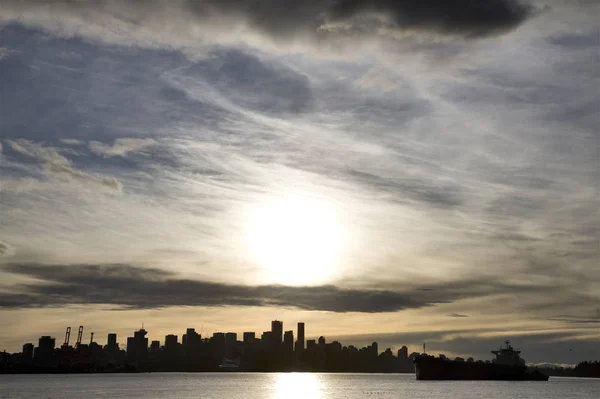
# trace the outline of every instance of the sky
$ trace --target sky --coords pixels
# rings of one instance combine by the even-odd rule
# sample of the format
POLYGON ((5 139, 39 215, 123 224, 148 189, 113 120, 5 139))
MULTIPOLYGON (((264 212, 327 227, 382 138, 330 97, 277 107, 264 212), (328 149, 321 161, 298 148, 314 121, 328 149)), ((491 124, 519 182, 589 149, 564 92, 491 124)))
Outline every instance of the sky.
POLYGON ((568 364, 600 358, 600 17, 598 1, 520 0, 354 0, 289 2, 280 0, 66 1, 0 1, 0 349, 19 351, 22 344, 49 334, 61 340, 66 326, 84 326, 102 345, 108 332, 117 332, 121 343, 144 323, 152 340, 193 327, 208 337, 215 331, 268 331, 272 319, 283 319, 285 331, 304 320, 308 339, 321 336, 360 346, 377 340, 381 348, 419 350, 424 341, 430 353, 466 355, 484 359, 507 338, 520 348, 526 361, 568 364))

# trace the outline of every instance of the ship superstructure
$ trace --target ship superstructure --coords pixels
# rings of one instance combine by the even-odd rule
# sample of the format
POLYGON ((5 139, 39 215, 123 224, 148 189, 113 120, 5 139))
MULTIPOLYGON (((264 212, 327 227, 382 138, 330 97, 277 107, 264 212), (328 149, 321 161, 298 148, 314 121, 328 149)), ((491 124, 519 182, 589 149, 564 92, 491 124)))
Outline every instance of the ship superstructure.
POLYGON ((520 356, 520 351, 516 350, 510 345, 510 341, 506 339, 505 343, 505 347, 502 347, 498 350, 491 351, 491 353, 496 355, 496 359, 492 363, 512 366, 525 366, 525 362, 520 356))

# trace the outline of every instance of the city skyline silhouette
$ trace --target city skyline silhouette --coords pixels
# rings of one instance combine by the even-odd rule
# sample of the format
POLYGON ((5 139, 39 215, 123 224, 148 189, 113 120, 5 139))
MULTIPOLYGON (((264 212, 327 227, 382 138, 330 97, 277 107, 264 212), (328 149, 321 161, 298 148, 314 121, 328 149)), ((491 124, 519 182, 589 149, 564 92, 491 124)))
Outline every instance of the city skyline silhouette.
POLYGON ((171 0, 52 0, 0 0, 0 350, 16 354, 46 334, 60 341, 66 327, 84 326, 103 347, 109 333, 116 333, 122 343, 144 323, 150 342, 172 334, 180 338, 189 326, 209 339, 214 332, 257 332, 258 339, 274 319, 306 323, 305 338, 365 348, 377 341, 380 349, 421 348, 424 342, 431 354, 490 360, 490 351, 508 339, 522 349, 528 363, 562 366, 600 359, 600 105, 598 43, 599 2, 587 0, 171 0))

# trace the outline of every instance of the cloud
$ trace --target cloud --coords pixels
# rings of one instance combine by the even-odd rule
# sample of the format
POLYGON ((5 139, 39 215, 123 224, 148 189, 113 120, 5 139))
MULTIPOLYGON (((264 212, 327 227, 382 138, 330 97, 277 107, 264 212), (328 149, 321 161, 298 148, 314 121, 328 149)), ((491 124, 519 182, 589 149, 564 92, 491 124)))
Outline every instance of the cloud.
POLYGON ((384 27, 396 31, 411 30, 461 36, 469 38, 483 37, 501 33, 516 27, 534 14, 534 7, 518 0, 375 0, 340 0, 333 3, 326 13, 331 22, 343 22, 349 25, 349 29, 364 29, 371 30, 384 27))
POLYGON ((49 147, 23 139, 18 140, 7 140, 5 141, 12 149, 18 153, 26 156, 42 164, 46 172, 57 177, 65 177, 82 182, 96 184, 118 192, 122 191, 122 185, 120 181, 113 177, 94 173, 88 173, 73 167, 68 159, 59 153, 58 149, 54 147, 49 147))
POLYGON ((447 208, 453 208, 464 204, 464 194, 462 188, 458 185, 420 179, 413 179, 405 177, 395 176, 381 176, 363 171, 351 169, 347 171, 348 177, 371 190, 388 193, 397 201, 401 203, 408 203, 412 202, 421 203, 434 207, 447 208))
POLYGON ((210 58, 199 61, 182 70, 184 80, 180 84, 182 89, 189 88, 189 84, 204 82, 212 87, 217 93, 237 106, 243 108, 272 114, 279 113, 297 113, 310 111, 313 97, 308 76, 299 73, 281 63, 271 62, 267 59, 262 59, 255 55, 239 51, 221 51, 210 52, 210 58))
POLYGON ((589 312, 585 315, 571 315, 567 314, 559 315, 549 318, 549 320, 563 322, 571 324, 600 324, 600 308, 596 308, 593 312, 589 312))
POLYGON ((56 166, 68 166, 70 163, 68 159, 61 155, 59 153, 54 147, 44 147, 43 145, 26 140, 7 140, 6 143, 15 151, 46 164, 56 166))
POLYGON ((98 155, 109 157, 120 156, 122 157, 130 153, 145 154, 145 150, 157 143, 154 139, 146 138, 138 139, 140 138, 117 138, 112 145, 108 145, 95 141, 90 141, 89 146, 90 150, 98 155))
POLYGON ((60 142, 67 145, 76 146, 82 145, 83 143, 81 140, 69 138, 63 138, 59 140, 61 141, 60 142))
MULTIPOLYGON (((333 50, 342 42, 348 44, 383 36, 387 39, 400 40, 405 32, 417 33, 424 41, 437 42, 431 36, 478 38, 500 34, 517 27, 535 14, 533 5, 516 0, 399 0, 342 0, 336 1, 322 0, 293 1, 275 0, 174 0, 169 2, 157 1, 80 1, 58 0, 49 5, 39 1, 23 2, 15 0, 1 0, 4 19, 45 28, 66 36, 75 33, 114 42, 133 39, 152 45, 157 43, 186 47, 197 47, 202 44, 219 42, 226 44, 251 42, 258 45, 266 43, 290 45, 299 42, 315 47, 326 45, 333 50)), ((352 46, 344 46, 351 51, 352 46)))
POLYGON ((0 60, 10 57, 10 56, 14 51, 9 48, 5 47, 0 47, 0 60))
POLYGON ((413 299, 409 294, 388 291, 343 289, 333 286, 304 287, 268 286, 246 286, 180 279, 175 274, 156 269, 148 269, 125 265, 48 265, 29 264, 3 266, 4 271, 31 277, 43 281, 39 284, 27 284, 26 289, 19 294, 0 293, 0 307, 9 308, 44 307, 60 306, 67 304, 108 304, 136 308, 157 308, 171 306, 277 306, 292 307, 309 310, 321 310, 337 312, 384 312, 431 305, 428 301, 413 299))
POLYGON ((2 241, 0 241, 0 257, 9 257, 13 255, 14 255, 15 251, 13 247, 7 243, 2 241))
POLYGON ((504 31, 517 26, 531 16, 534 8, 517 0, 454 0, 450 1, 438 0, 343 0, 333 1, 321 0, 292 3, 278 0, 262 0, 257 2, 249 0, 238 0, 216 1, 191 1, 187 3, 200 19, 215 14, 238 16, 252 25, 274 37, 291 35, 305 31, 311 33, 325 30, 331 33, 340 31, 331 28, 329 24, 344 23, 347 29, 366 35, 373 32, 383 24, 393 30, 400 30, 410 29, 427 32, 467 36, 485 36, 504 31))
POLYGON ((425 307, 470 297, 478 297, 501 293, 531 292, 539 288, 531 285, 491 284, 484 281, 459 281, 430 285, 426 291, 406 285, 395 290, 371 288, 344 288, 332 285, 316 286, 298 286, 264 285, 250 286, 184 279, 174 273, 160 269, 144 268, 124 264, 102 265, 79 264, 75 265, 11 264, 2 267, 2 271, 38 279, 39 283, 22 284, 19 294, 0 293, 0 307, 9 308, 50 307, 71 304, 109 304, 133 309, 154 308, 173 306, 268 306, 291 307, 305 310, 373 313, 388 312, 425 307))

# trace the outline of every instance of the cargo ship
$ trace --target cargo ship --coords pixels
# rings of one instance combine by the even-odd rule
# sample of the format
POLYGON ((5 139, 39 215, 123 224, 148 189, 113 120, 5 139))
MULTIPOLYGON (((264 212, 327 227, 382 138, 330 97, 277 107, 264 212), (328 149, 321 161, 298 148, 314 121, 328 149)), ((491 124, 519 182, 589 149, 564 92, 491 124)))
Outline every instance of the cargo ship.
POLYGON ((460 359, 452 360, 442 357, 436 357, 425 354, 418 355, 414 359, 414 363, 417 380, 471 380, 526 381, 547 381, 549 377, 537 370, 531 370, 525 365, 525 361, 519 356, 521 352, 515 349, 510 345, 510 341, 505 341, 506 346, 494 351, 490 351, 497 356, 492 362, 472 361, 465 361, 460 359))

